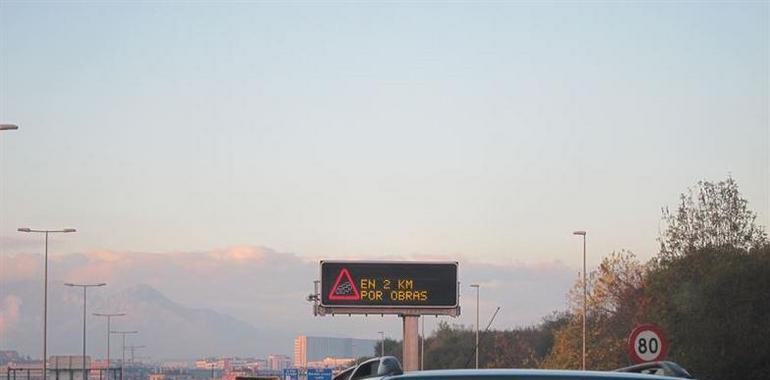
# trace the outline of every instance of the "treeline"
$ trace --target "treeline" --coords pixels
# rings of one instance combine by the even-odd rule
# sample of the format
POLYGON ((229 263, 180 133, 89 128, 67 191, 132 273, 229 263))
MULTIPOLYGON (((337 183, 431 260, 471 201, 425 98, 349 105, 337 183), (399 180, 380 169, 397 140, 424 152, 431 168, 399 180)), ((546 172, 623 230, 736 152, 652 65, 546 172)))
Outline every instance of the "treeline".
MULTIPOLYGON (((770 379, 770 248, 764 228, 755 223, 756 215, 740 195, 735 180, 730 178, 717 183, 701 182, 680 197, 680 203, 674 212, 663 208, 663 218, 666 228, 659 237, 660 252, 647 263, 640 262, 633 253, 625 250, 611 253, 587 277, 587 369, 607 370, 630 365, 626 352, 627 337, 634 325, 653 322, 665 329, 670 347, 667 359, 679 363, 699 379, 770 379)), ((481 335, 480 368, 551 368, 578 369, 581 365, 582 319, 582 282, 578 281, 570 291, 568 310, 547 317, 538 325, 526 328, 489 331, 481 335)), ((424 369, 469 368, 475 365, 474 351, 475 331, 471 328, 443 323, 425 342, 424 369)), ((386 352, 400 357, 401 342, 386 341, 386 352)))

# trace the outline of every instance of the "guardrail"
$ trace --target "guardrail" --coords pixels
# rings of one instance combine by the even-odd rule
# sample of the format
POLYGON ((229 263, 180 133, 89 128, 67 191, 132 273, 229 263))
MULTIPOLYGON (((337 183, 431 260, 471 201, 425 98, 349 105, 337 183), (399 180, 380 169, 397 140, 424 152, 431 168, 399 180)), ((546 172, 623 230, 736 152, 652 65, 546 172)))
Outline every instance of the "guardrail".
MULTIPOLYGON (((47 369, 47 380, 123 380, 122 376, 122 372, 120 367, 106 369, 106 368, 91 369, 86 371, 86 375, 84 378, 82 369, 71 369, 51 368, 47 369)), ((0 380, 43 380, 43 372, 41 368, 37 367, 33 368, 27 367, 8 367, 4 374, 0 374, 0 380)))

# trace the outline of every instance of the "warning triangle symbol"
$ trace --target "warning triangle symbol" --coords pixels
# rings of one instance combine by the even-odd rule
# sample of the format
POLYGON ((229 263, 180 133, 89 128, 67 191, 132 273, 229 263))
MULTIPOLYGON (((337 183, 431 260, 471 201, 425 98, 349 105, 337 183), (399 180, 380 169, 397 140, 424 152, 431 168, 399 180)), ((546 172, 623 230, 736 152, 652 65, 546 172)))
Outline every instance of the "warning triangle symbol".
POLYGON ((359 300, 360 297, 359 292, 347 268, 342 268, 335 281, 328 298, 331 300, 359 300))

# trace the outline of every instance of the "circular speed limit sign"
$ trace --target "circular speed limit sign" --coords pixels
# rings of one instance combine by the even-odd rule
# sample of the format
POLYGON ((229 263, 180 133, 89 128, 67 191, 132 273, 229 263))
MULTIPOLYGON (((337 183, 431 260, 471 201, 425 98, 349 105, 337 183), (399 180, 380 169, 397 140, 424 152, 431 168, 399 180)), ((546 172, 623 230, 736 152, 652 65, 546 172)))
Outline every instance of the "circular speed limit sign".
POLYGON ((631 333, 628 339, 628 352, 631 359, 634 363, 639 363, 663 360, 667 354, 668 346, 664 333, 659 327, 651 324, 644 324, 636 327, 631 333))

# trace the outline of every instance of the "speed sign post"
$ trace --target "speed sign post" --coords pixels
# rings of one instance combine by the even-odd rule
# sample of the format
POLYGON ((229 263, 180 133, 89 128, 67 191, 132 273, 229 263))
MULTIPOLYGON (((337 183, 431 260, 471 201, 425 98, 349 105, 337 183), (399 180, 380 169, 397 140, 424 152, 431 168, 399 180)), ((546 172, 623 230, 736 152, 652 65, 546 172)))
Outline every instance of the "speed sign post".
POLYGON ((668 343, 662 329, 655 325, 651 324, 644 324, 636 326, 628 337, 628 353, 631 361, 637 364, 647 362, 659 361, 664 359, 668 351, 668 343))

